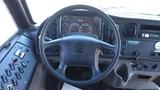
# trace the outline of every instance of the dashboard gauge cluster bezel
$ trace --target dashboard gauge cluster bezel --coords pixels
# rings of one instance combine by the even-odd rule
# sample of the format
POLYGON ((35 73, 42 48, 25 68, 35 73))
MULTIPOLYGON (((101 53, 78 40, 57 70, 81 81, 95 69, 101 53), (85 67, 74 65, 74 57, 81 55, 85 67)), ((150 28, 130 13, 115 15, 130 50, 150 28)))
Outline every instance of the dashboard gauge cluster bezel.
MULTIPOLYGON (((69 34, 74 34, 73 32, 71 33, 67 33, 63 34, 62 29, 62 17, 65 16, 79 16, 84 17, 82 16, 87 17, 98 17, 100 21, 99 22, 99 30, 94 31, 98 33, 97 34, 89 33, 84 33, 86 34, 90 34, 96 37, 101 38, 102 38, 102 21, 100 17, 96 14, 86 11, 75 11, 73 12, 67 13, 59 18, 59 34, 62 36, 69 34)), ((75 33, 79 33, 80 32, 75 32, 75 33)))

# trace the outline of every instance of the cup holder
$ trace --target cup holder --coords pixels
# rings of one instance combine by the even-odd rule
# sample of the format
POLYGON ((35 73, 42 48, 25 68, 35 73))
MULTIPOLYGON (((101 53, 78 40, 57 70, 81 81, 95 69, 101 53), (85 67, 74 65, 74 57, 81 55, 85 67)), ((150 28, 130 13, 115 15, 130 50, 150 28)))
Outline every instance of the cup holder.
POLYGON ((122 87, 126 85, 127 84, 129 75, 128 74, 128 69, 126 65, 124 64, 119 64, 118 67, 115 68, 107 77, 104 81, 104 82, 113 87, 122 87))

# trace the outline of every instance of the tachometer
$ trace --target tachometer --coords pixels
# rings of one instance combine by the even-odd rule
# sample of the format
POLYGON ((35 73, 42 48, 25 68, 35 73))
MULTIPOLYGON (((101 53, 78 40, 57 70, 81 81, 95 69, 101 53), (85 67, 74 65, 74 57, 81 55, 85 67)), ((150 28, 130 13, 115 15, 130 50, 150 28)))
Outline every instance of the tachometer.
POLYGON ((69 27, 69 32, 79 32, 79 24, 77 23, 72 23, 69 27))
POLYGON ((92 26, 89 24, 87 23, 85 23, 81 25, 79 29, 80 32, 87 33, 92 33, 92 26))

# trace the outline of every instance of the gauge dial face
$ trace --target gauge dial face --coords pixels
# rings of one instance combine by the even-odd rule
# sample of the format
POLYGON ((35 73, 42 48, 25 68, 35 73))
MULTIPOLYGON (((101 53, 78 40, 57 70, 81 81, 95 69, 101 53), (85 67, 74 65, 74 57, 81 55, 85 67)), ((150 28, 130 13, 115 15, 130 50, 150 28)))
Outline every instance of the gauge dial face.
POLYGON ((79 29, 79 32, 88 33, 92 33, 92 26, 90 24, 86 23, 85 23, 81 25, 79 29))
POLYGON ((69 32, 79 32, 79 27, 81 26, 77 23, 72 23, 69 27, 69 32))

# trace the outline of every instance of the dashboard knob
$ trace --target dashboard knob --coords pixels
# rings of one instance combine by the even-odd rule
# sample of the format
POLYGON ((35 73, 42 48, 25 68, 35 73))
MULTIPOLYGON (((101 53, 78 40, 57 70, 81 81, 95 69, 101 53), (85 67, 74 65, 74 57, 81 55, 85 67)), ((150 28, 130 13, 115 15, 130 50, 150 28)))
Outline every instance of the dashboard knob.
POLYGON ((144 69, 148 69, 150 67, 146 64, 144 64, 143 67, 144 69))
POLYGON ((154 70, 158 68, 158 64, 154 64, 154 66, 153 64, 151 68, 154 70))
POLYGON ((142 36, 142 37, 149 38, 151 36, 147 33, 143 33, 142 36))
POLYGON ((156 52, 151 52, 151 56, 159 57, 158 56, 160 55, 156 52))
POLYGON ((121 54, 123 55, 127 54, 127 51, 124 49, 122 49, 121 54))
POLYGON ((134 51, 133 54, 133 56, 140 56, 141 53, 138 51, 134 51))
POLYGON ((139 64, 138 62, 131 62, 131 68, 132 70, 136 70, 139 64))

